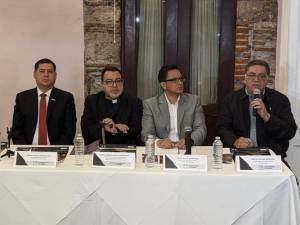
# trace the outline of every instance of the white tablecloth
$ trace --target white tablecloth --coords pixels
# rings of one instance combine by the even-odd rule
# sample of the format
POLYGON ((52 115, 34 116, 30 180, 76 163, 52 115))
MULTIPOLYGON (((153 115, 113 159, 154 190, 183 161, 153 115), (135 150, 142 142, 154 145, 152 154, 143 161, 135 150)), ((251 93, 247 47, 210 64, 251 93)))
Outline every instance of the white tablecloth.
MULTIPOLYGON (((285 167, 282 173, 243 174, 235 172, 234 165, 225 165, 222 170, 210 170, 206 173, 194 172, 167 172, 158 167, 151 169, 147 169, 139 165, 135 170, 123 169, 108 169, 90 168, 91 156, 86 156, 86 164, 82 167, 73 166, 74 162, 73 156, 69 156, 66 160, 55 169, 46 169, 12 168, 12 160, 7 159, 0 162, 0 225, 52 225, 56 224, 63 225, 98 225, 102 224, 123 225, 221 225, 300 225, 300 213, 299 198, 294 177, 290 170, 285 167)), ((139 149, 139 153, 144 149, 139 149)))

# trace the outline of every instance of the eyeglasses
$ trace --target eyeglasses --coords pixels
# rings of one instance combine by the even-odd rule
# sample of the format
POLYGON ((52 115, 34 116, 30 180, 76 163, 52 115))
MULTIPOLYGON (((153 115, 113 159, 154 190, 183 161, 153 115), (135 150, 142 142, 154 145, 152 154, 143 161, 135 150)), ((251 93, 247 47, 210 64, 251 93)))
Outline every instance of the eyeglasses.
POLYGON ((267 75, 268 74, 260 73, 262 74, 250 73, 246 73, 247 78, 251 80, 255 80, 256 77, 258 80, 262 80, 266 79, 267 75))
POLYGON ((121 86, 123 84, 124 80, 125 79, 120 78, 115 80, 108 79, 104 81, 103 82, 109 87, 113 87, 114 85, 119 86, 121 86))
POLYGON ((186 81, 186 78, 184 77, 180 77, 178 78, 167 79, 163 81, 165 82, 169 82, 178 83, 179 81, 184 82, 186 81))

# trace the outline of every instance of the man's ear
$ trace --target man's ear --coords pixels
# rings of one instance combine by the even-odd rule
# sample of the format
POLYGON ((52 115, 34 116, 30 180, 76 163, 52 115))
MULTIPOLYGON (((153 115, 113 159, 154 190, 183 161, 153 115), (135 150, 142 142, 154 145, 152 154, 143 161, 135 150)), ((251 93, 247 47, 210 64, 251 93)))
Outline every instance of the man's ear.
POLYGON ((167 89, 166 88, 166 82, 160 82, 160 85, 163 90, 167 89))

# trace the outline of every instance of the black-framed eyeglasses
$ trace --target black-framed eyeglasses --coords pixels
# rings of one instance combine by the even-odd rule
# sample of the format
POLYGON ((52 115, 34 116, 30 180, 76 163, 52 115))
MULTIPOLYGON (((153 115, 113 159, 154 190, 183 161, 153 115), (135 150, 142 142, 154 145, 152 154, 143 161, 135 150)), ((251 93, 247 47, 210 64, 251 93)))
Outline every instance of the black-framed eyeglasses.
POLYGON ((180 82, 178 81, 185 82, 186 80, 186 78, 184 77, 178 77, 180 78, 176 78, 168 79, 164 80, 164 82, 171 82, 175 83, 180 82))
POLYGON ((251 80, 254 80, 256 77, 258 80, 262 80, 266 79, 267 75, 268 74, 262 73, 258 74, 254 73, 250 72, 252 73, 246 73, 247 78, 251 80))
POLYGON ((123 85, 124 81, 124 79, 120 78, 119 78, 115 80, 108 79, 104 81, 103 82, 109 87, 113 87, 114 85, 119 86, 123 85))

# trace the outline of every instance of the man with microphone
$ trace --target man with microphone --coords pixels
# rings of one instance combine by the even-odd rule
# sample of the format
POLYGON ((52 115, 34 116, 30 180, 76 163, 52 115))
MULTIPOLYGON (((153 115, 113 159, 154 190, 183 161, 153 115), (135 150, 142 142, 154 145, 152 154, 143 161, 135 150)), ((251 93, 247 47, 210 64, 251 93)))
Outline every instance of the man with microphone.
POLYGON ((276 154, 280 155, 284 158, 288 149, 290 139, 294 137, 297 127, 291 110, 290 103, 287 97, 275 90, 266 87, 270 73, 270 68, 267 62, 260 60, 253 60, 246 65, 245 74, 245 87, 232 93, 225 98, 220 114, 217 129, 225 146, 238 148, 257 147, 267 147, 273 150, 276 154))

